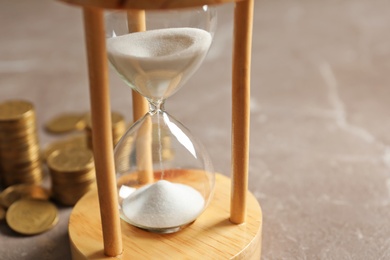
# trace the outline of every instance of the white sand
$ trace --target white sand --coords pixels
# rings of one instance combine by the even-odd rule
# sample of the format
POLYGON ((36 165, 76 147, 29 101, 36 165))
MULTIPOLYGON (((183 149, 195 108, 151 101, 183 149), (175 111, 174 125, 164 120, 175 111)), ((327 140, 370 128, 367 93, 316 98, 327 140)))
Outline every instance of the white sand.
POLYGON ((156 100, 165 99, 178 90, 197 69, 206 55, 212 40, 211 34, 204 30, 193 28, 168 28, 128 34, 107 39, 108 56, 111 63, 130 86, 149 99, 156 100))
POLYGON ((154 60, 176 58, 185 55, 193 56, 207 51, 211 43, 211 34, 201 29, 191 28, 169 28, 167 29, 162 29, 139 32, 123 35, 108 39, 107 44, 109 53, 115 56, 131 59, 132 61, 140 59, 156 59, 154 60))
POLYGON ((134 225, 146 228, 155 229, 178 227, 189 223, 196 219, 203 210, 205 202, 204 199, 200 193, 191 187, 183 184, 173 183, 165 180, 161 180, 153 184, 145 186, 134 192, 124 199, 122 205, 122 211, 125 217, 134 225))

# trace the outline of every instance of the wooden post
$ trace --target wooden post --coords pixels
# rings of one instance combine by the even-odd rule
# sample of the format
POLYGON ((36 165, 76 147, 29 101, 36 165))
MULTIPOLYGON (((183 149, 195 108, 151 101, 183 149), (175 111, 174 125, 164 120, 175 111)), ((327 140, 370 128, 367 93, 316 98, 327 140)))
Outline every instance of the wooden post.
POLYGON ((86 6, 83 10, 89 73, 91 113, 93 131, 93 143, 98 193, 105 255, 113 257, 120 255, 122 252, 122 244, 116 182, 113 152, 113 147, 111 123, 111 115, 108 80, 108 70, 106 52, 103 11, 99 9, 86 6))
MULTIPOLYGON (((136 143, 137 155, 137 166, 139 170, 138 175, 138 181, 142 184, 150 183, 154 181, 153 165, 152 150, 152 123, 150 119, 151 118, 147 118, 139 132, 142 133, 143 141, 136 143)), ((128 10, 127 15, 128 27, 129 33, 145 31, 146 30, 145 17, 145 10, 128 10)), ((134 122, 143 117, 148 111, 148 103, 146 99, 133 89, 132 91, 133 113, 133 118, 134 122)))
MULTIPOLYGON (((137 32, 144 31, 146 30, 145 17, 145 11, 143 10, 129 10, 128 12, 127 10, 128 28, 130 33, 133 32, 137 32)), ((133 118, 134 122, 136 121, 145 115, 148 111, 148 101, 137 92, 133 90, 132 91, 133 113, 133 118)))
POLYGON ((234 22, 234 38, 233 61, 232 84, 232 176, 230 221, 236 224, 244 223, 246 219, 246 207, 248 184, 249 145, 250 111, 250 78, 251 56, 252 29, 253 23, 253 10, 254 0, 246 0, 236 3, 234 22))

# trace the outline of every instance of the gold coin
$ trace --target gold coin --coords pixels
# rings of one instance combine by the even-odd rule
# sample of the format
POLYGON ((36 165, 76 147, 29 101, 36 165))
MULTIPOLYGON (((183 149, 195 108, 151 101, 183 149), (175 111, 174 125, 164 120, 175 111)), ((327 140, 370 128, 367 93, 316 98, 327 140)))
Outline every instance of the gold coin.
POLYGON ((73 147, 69 148, 62 149, 55 153, 52 153, 47 159, 48 167, 56 172, 73 172, 84 171, 94 167, 93 155, 91 151, 87 148, 81 147, 73 147))
POLYGON ((96 189, 96 184, 92 184, 94 185, 90 185, 82 190, 76 191, 72 191, 72 190, 64 192, 60 192, 53 194, 54 199, 60 203, 67 206, 72 206, 76 204, 78 200, 91 190, 94 189, 96 189))
POLYGON ((87 113, 85 116, 86 124, 86 128, 87 130, 92 129, 92 117, 91 113, 87 113))
POLYGON ((4 220, 5 219, 6 211, 1 205, 0 207, 0 222, 4 220))
POLYGON ((10 160, 6 160, 2 161, 2 169, 6 172, 13 172, 24 173, 29 172, 38 168, 41 168, 42 164, 43 163, 39 160, 39 156, 37 159, 33 160, 32 161, 33 157, 29 157, 31 158, 24 160, 26 161, 10 160))
MULTIPOLYGON (((112 131, 113 145, 115 146, 125 132, 127 127, 124 117, 121 113, 112 110, 111 115, 112 131)), ((93 150, 92 133, 92 125, 91 114, 87 114, 86 117, 86 128, 85 128, 87 136, 87 143, 89 148, 93 150)))
MULTIPOLYGON (((28 128, 37 126, 36 125, 36 116, 35 111, 33 106, 31 104, 31 110, 26 109, 26 112, 23 112, 9 119, 4 119, 0 120, 0 125, 2 130, 8 131, 13 130, 22 130, 28 128)), ((1 103, 0 108, 3 108, 3 103, 2 105, 1 103)))
POLYGON ((126 124, 124 118, 124 117, 121 113, 114 111, 111 114, 112 124, 115 128, 115 125, 119 124, 121 127, 123 123, 124 127, 126 124))
MULTIPOLYGON (((121 113, 114 111, 112 111, 111 114, 111 118, 112 128, 116 128, 115 127, 117 124, 121 128, 123 123, 125 129, 126 126, 125 121, 124 122, 124 117, 121 113)), ((88 113, 85 117, 87 129, 92 129, 92 118, 90 113, 88 113)))
POLYGON ((31 135, 37 135, 37 130, 35 126, 36 125, 27 126, 27 125, 22 128, 16 128, 8 129, 3 126, 0 126, 0 136, 3 138, 12 139, 10 140, 20 139, 18 138, 24 139, 30 136, 31 135))
POLYGON ((10 100, 0 104, 0 121, 4 121, 5 122, 21 120, 25 118, 34 114, 34 108, 32 104, 30 102, 21 100, 10 100))
POLYGON ((6 216, 6 221, 10 228, 16 232, 27 235, 32 235, 41 233, 50 229, 55 226, 58 222, 58 211, 55 205, 48 201, 32 199, 22 199, 12 204, 7 211, 6 216))
POLYGON ((49 191, 42 187, 37 185, 29 184, 18 184, 10 186, 0 193, 0 204, 5 207, 7 208, 11 206, 15 201, 22 199, 29 198, 47 200, 50 196, 49 191))
POLYGON ((87 171, 84 173, 82 172, 78 174, 70 172, 60 173, 50 171, 51 175, 52 183, 59 184, 65 184, 69 183, 70 184, 81 183, 95 180, 95 171, 93 170, 89 170, 91 171, 87 171))
POLYGON ((55 133, 63 133, 70 132, 76 130, 80 130, 84 129, 86 124, 85 120, 85 116, 82 114, 70 113, 66 113, 68 114, 64 114, 57 116, 50 120, 45 124, 45 128, 48 132, 55 133))
POLYGON ((41 183, 43 179, 43 172, 41 168, 37 168, 26 173, 21 174, 13 172, 8 173, 4 173, 3 177, 3 181, 4 185, 8 186, 12 185, 11 186, 19 184, 26 184, 35 185, 39 186, 41 183))
POLYGON ((71 137, 67 139, 57 141, 53 142, 46 146, 46 147, 43 153, 43 159, 46 160, 51 154, 60 150, 68 148, 77 147, 87 148, 87 139, 85 134, 81 134, 83 135, 79 135, 71 137))
POLYGON ((1 150, 1 156, 3 160, 6 159, 13 159, 16 161, 26 161, 21 159, 27 158, 31 160, 39 158, 40 154, 40 149, 38 145, 34 145, 36 146, 24 147, 26 148, 20 147, 15 147, 12 149, 6 150, 8 151, 1 150))

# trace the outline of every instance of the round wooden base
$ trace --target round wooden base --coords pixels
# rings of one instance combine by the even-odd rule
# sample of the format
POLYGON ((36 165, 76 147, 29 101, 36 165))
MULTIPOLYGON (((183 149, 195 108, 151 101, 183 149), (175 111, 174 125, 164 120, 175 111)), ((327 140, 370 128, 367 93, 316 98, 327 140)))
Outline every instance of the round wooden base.
MULTIPOLYGON (((192 224, 176 233, 166 234, 160 234, 148 232, 130 225, 121 220, 122 237, 124 250, 118 259, 251 259, 256 260, 260 259, 261 249, 262 215, 261 208, 255 197, 249 192, 247 200, 247 219, 245 223, 240 225, 233 224, 229 221, 230 199, 230 179, 220 174, 216 174, 216 188, 214 196, 210 204, 203 214, 192 224)), ((70 217, 69 226, 69 234, 73 259, 113 259, 104 255, 99 205, 96 191, 92 191, 83 197, 75 206, 70 217)))

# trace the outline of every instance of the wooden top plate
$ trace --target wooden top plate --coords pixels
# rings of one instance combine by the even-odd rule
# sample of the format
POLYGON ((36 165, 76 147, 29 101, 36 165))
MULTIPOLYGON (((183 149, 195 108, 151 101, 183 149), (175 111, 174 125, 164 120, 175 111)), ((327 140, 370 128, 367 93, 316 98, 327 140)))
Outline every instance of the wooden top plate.
POLYGON ((233 2, 237 2, 240 0, 59 0, 71 4, 80 5, 86 7, 95 7, 107 9, 139 9, 143 10, 164 9, 172 9, 193 7, 207 5, 214 5, 233 2))

